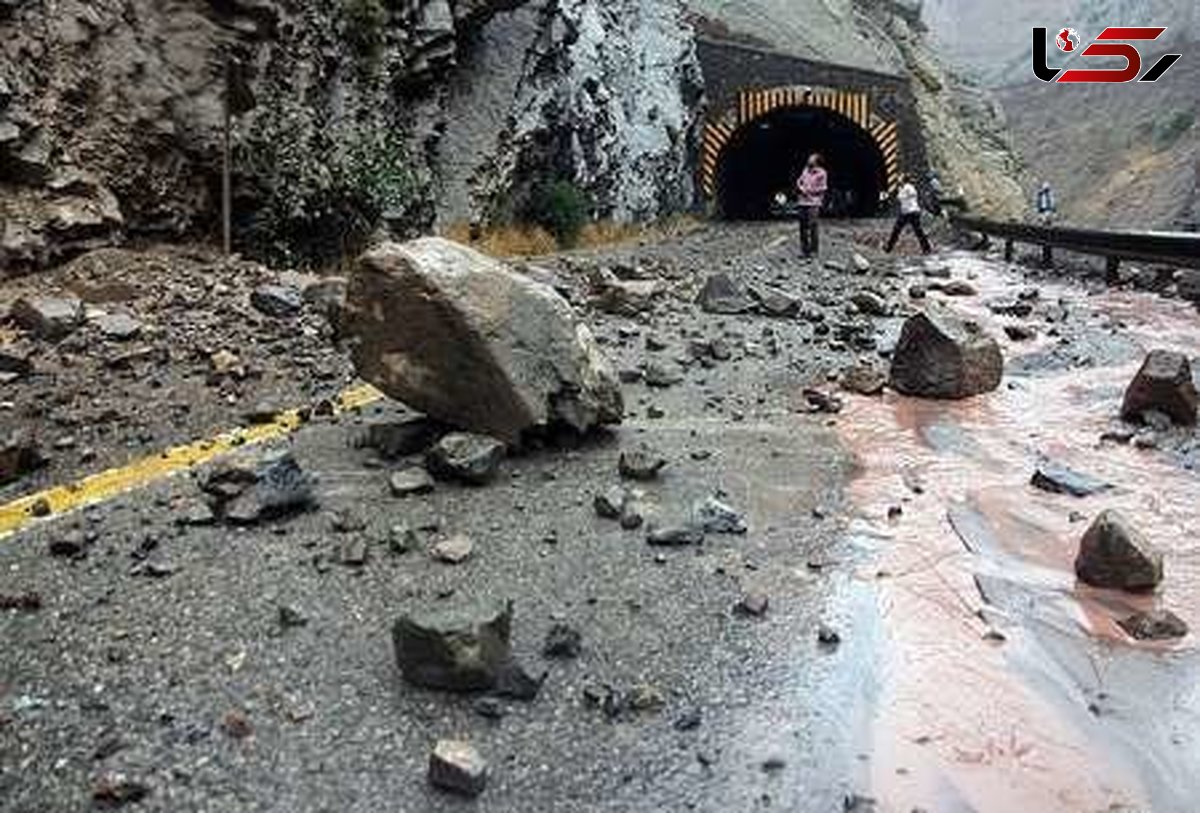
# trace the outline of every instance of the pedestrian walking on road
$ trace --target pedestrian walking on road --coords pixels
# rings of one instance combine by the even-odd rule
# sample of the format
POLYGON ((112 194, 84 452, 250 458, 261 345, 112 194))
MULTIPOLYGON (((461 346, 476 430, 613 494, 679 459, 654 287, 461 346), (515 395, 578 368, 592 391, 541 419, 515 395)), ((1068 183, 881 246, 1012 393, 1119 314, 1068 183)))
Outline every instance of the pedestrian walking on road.
POLYGON ((828 179, 821 155, 814 153, 808 157, 805 168, 797 182, 801 255, 806 258, 817 255, 819 248, 818 221, 820 212, 828 187, 828 179))
POLYGON ((1053 189, 1048 181, 1043 181, 1035 196, 1035 209, 1037 213, 1037 219, 1040 225, 1047 226, 1052 225, 1057 212, 1056 205, 1056 198, 1053 189))
POLYGON ((921 208, 917 189, 906 176, 901 176, 901 185, 897 193, 899 208, 898 216, 886 246, 887 253, 892 252, 904 226, 911 226, 920 244, 923 253, 928 255, 931 251, 930 243, 923 229, 921 221, 921 208))

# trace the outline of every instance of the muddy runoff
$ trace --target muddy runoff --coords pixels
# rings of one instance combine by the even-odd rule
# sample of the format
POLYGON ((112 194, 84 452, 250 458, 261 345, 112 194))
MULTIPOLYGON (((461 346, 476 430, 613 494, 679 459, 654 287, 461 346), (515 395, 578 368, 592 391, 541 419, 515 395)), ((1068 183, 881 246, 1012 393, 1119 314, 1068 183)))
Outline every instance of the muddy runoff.
POLYGON ((868 555, 859 567, 858 582, 873 585, 879 629, 872 667, 878 705, 871 727, 871 792, 883 810, 980 811, 1191 811, 1199 795, 1197 724, 1200 717, 1199 661, 1193 636, 1167 644, 1134 642, 1116 623, 1134 611, 1167 607, 1194 626, 1200 615, 1199 483, 1177 455, 1099 440, 1119 413, 1122 393, 1149 349, 1160 347, 1195 356, 1200 350, 1194 309, 1145 294, 1104 291, 1090 295, 1079 285, 1042 284, 1039 294, 1074 326, 1020 345, 1004 339, 1003 326, 1016 320, 992 314, 986 302, 1011 298, 1028 284, 1008 267, 975 257, 955 254, 948 263, 956 277, 968 277, 980 295, 954 301, 1004 342, 1007 375, 999 391, 962 402, 925 401, 888 394, 878 399, 852 397, 836 426, 859 465, 848 491, 855 512, 850 535, 868 555), (1073 564, 1080 537, 1097 513, 1117 507, 1166 552, 1166 581, 1158 594, 1137 596, 1077 585, 1073 564), (1029 481, 1041 459, 1050 459, 1113 486, 1086 499, 1038 490, 1029 481))

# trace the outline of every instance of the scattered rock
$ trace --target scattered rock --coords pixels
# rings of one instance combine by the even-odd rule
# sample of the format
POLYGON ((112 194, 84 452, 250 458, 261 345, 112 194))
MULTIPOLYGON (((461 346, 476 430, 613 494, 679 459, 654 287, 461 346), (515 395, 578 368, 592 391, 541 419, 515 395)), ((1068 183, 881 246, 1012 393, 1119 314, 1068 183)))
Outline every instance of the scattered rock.
POLYGON ((957 297, 964 297, 975 296, 977 292, 974 286, 967 282, 962 280, 953 280, 943 283, 939 282, 931 283, 927 286, 929 290, 938 291, 948 296, 957 297))
POLYGON ((620 385, 588 328, 577 323, 569 305, 553 290, 511 270, 502 263, 442 238, 426 238, 404 244, 385 244, 365 255, 351 280, 345 314, 345 331, 358 339, 353 356, 359 375, 392 397, 448 424, 515 442, 524 430, 559 423, 580 431, 622 420, 623 406, 620 385))
POLYGON ((439 561, 456 565, 465 562, 474 554, 474 541, 465 535, 457 534, 438 541, 433 547, 431 551, 432 556, 439 561))
POLYGON ((546 658, 565 659, 573 659, 578 657, 582 650, 582 636, 580 632, 567 624, 558 623, 553 625, 548 632, 542 648, 542 653, 546 658))
POLYGON ((618 463, 618 471, 623 478, 639 481, 651 481, 657 479, 661 470, 666 466, 668 461, 648 446, 642 444, 631 450, 625 450, 621 452, 618 463))
POLYGON ((664 284, 658 280, 619 280, 614 278, 605 280, 599 287, 593 298, 593 306, 602 312, 621 316, 632 317, 652 309, 655 301, 665 290, 664 284))
POLYGON ((1197 423, 1197 410, 1198 398, 1188 358, 1182 354, 1163 350, 1154 350, 1147 357, 1125 394, 1121 415, 1127 420, 1144 420, 1146 411, 1155 411, 1168 416, 1176 425, 1193 426, 1197 423))
POLYGON ((675 730, 681 732, 693 731, 699 728, 703 721, 703 715, 701 707, 693 706, 684 711, 680 716, 676 718, 672 725, 675 730))
POLYGON ((0 383, 16 380, 31 375, 34 371, 33 353, 32 348, 24 343, 15 342, 10 344, 0 345, 0 383))
POLYGON ((863 274, 871 270, 871 264, 869 260, 861 254, 855 252, 851 254, 851 265, 855 272, 859 274, 863 274))
POLYGON ((80 531, 68 531, 51 539, 48 546, 48 551, 51 556, 61 558, 79 559, 86 555, 88 546, 85 536, 80 531))
POLYGON ((43 608, 43 602, 40 594, 32 591, 14 594, 0 593, 0 611, 15 611, 34 612, 43 608))
POLYGON ((254 289, 250 296, 251 305, 265 315, 278 318, 284 318, 294 316, 299 313, 303 306, 303 298, 300 291, 290 286, 274 285, 263 285, 254 289))
POLYGON ((662 389, 671 387, 682 382, 683 376, 673 364, 671 367, 657 362, 649 362, 643 365, 643 373, 642 377, 645 384, 650 387, 662 389))
POLYGON ((744 534, 749 530, 744 514, 713 496, 711 496, 693 506, 693 520, 704 532, 722 534, 744 534))
POLYGON ((1033 304, 1028 300, 1018 299, 1015 301, 1007 301, 993 302, 988 305, 990 311, 998 315, 1020 318, 1027 318, 1033 313, 1033 304))
POLYGON ((740 614, 755 617, 760 617, 766 614, 769 606, 769 598, 766 593, 759 591, 750 591, 743 595, 734 609, 740 614))
POLYGON ((242 740, 252 736, 254 730, 252 725, 245 714, 237 710, 231 710, 223 716, 221 723, 221 730, 228 736, 234 739, 242 740))
POLYGON ((904 325, 892 359, 890 383, 896 391, 909 396, 945 399, 961 399, 995 390, 1001 383, 1004 362, 998 343, 983 332, 978 323, 960 318, 941 308, 932 308, 908 318, 904 325))
POLYGON ((843 402, 834 395, 812 387, 803 389, 802 394, 808 405, 810 411, 827 414, 836 414, 841 412, 844 407, 843 402))
POLYGON ((833 648, 838 646, 841 642, 840 634, 833 628, 825 624, 821 624, 818 629, 817 638, 819 644, 824 647, 833 648))
POLYGON ((443 434, 444 428, 435 421, 422 417, 409 417, 401 420, 368 424, 361 444, 375 450, 384 459, 391 460, 424 452, 443 434))
POLYGON ((503 718, 506 714, 507 710, 499 698, 491 696, 477 697, 472 703, 472 709, 479 715, 487 719, 496 720, 503 718))
POLYGON ((595 496, 593 502, 596 514, 602 518, 619 520, 631 495, 628 490, 620 486, 614 486, 595 496))
POLYGON ((393 624, 392 635, 397 662, 405 680, 417 686, 460 692, 492 689, 496 685, 502 669, 510 660, 510 639, 512 616, 512 602, 502 606, 484 605, 404 615, 393 624))
POLYGON ((410 466, 395 472, 389 477, 389 485, 392 495, 399 497, 427 494, 433 491, 435 487, 434 481, 425 468, 418 466, 410 466))
POLYGON ((19 326, 40 338, 54 340, 63 338, 71 333, 84 322, 84 309, 82 301, 72 296, 31 296, 18 299, 13 305, 10 311, 10 316, 19 326))
POLYGON ((1053 493, 1068 494, 1078 497, 1086 497, 1110 489, 1111 485, 1088 475, 1080 473, 1060 464, 1045 460, 1038 465, 1031 479, 1031 484, 1040 489, 1053 493))
POLYGON ((872 291, 860 291, 852 296, 850 300, 860 312, 868 316, 879 317, 887 317, 891 315, 891 307, 885 299, 872 291))
POLYGON ((344 566, 355 568, 361 568, 367 564, 369 553, 367 541, 358 535, 344 540, 338 545, 338 562, 344 566))
POLYGON ((428 769, 428 778, 431 784, 440 789, 468 797, 478 796, 485 789, 488 776, 488 765, 472 744, 458 740, 439 740, 430 754, 428 769))
POLYGON ((1095 587, 1140 592, 1153 591, 1163 579, 1163 556, 1118 512, 1109 509, 1097 517, 1082 539, 1075 563, 1076 574, 1080 581, 1095 587))
POLYGON ((702 528, 690 523, 652 527, 648 530, 647 537, 648 544, 658 547, 674 547, 703 544, 705 534, 702 528))
POLYGON ((1119 625, 1133 638, 1140 641, 1159 641, 1177 639, 1187 637, 1189 630, 1187 624, 1170 610, 1157 610, 1149 612, 1138 612, 1118 621, 1119 625))
POLYGON ((278 606, 277 611, 277 618, 280 626, 286 629, 295 628, 306 626, 309 622, 307 615, 295 605, 287 604, 278 606))
POLYGON ((731 315, 745 313, 752 309, 755 304, 744 287, 734 281, 728 273, 720 272, 708 277, 697 297, 696 302, 704 312, 731 315))
POLYGON ((96 804, 108 807, 119 807, 145 799, 151 792, 151 788, 146 783, 118 772, 107 772, 98 777, 92 787, 92 798, 96 804))
POLYGON ((23 431, 14 431, 8 435, 6 439, 0 442, 0 485, 13 482, 45 466, 48 462, 42 454, 36 441, 32 435, 23 431))
POLYGON ((1032 328, 1022 325, 1006 325, 1003 329, 1010 340, 1017 342, 1031 341, 1037 337, 1037 332, 1032 328))
POLYGON ((94 323, 102 335, 106 338, 117 341, 128 341, 138 337, 143 329, 142 323, 127 314, 118 313, 114 314, 105 314, 96 318, 94 323))
POLYGON ((535 676, 531 674, 521 665, 510 659, 501 668, 497 676, 494 692, 499 696, 523 702, 530 702, 535 700, 547 676, 547 671, 535 676))
POLYGON ((440 479, 454 480, 473 485, 482 485, 493 479, 505 454, 505 445, 492 437, 468 433, 452 433, 443 437, 429 450, 426 460, 428 470, 440 479))
POLYGON ((217 513, 227 522, 237 525, 252 525, 262 521, 309 509, 315 506, 315 478, 303 470, 291 452, 271 452, 257 459, 249 455, 217 464, 202 481, 201 488, 216 500, 217 513))
POLYGON ((887 374, 872 365, 860 364, 847 368, 841 376, 840 385, 846 391, 866 396, 876 396, 882 394, 888 379, 887 374))
POLYGON ((757 311, 766 316, 780 318, 793 318, 800 312, 800 301, 774 288, 766 288, 762 289, 752 288, 749 292, 757 302, 757 311))

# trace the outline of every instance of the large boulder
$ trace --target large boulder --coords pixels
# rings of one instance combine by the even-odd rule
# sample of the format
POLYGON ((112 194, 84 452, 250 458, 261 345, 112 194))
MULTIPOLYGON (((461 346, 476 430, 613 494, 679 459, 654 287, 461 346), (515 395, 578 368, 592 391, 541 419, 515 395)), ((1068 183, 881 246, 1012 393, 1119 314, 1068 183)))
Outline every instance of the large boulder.
POLYGON ((1146 412, 1160 412, 1177 424, 1187 426, 1196 425, 1198 399, 1189 361, 1183 354, 1164 350, 1155 350, 1150 353, 1125 393, 1121 414, 1127 420, 1140 420, 1146 412))
POLYGON ((622 420, 623 404, 618 381, 587 327, 577 322, 568 303, 552 290, 473 250, 441 238, 426 238, 403 244, 386 243, 364 255, 349 284, 345 331, 359 340, 353 356, 359 375, 388 394, 439 420, 509 441, 516 441, 525 429, 559 423, 581 431, 622 420))
POLYGON ((718 314, 733 315, 749 312, 756 304, 746 289, 725 272, 718 272, 707 277, 703 286, 697 297, 696 301, 703 311, 718 314))
POLYGON ((1102 588, 1141 592, 1154 590, 1163 579, 1163 556, 1118 512, 1109 509, 1097 517, 1082 539, 1075 563, 1077 578, 1086 584, 1102 588))
POLYGON ((45 296, 37 295, 18 299, 11 308, 10 317, 21 327, 39 337, 49 339, 60 339, 74 331, 84 321, 84 308, 82 302, 74 296, 45 296))
POLYGON ((890 381, 892 388, 904 395, 943 399, 962 399, 995 390, 1001 383, 1004 361, 998 343, 984 332, 977 322, 961 318, 945 308, 931 307, 925 311, 910 317, 904 324, 892 358, 890 381))
POLYGON ((492 689, 499 683, 510 660, 510 641, 513 604, 509 602, 498 606, 483 605, 403 615, 392 627, 393 642, 398 665, 405 680, 417 686, 460 692, 492 689))

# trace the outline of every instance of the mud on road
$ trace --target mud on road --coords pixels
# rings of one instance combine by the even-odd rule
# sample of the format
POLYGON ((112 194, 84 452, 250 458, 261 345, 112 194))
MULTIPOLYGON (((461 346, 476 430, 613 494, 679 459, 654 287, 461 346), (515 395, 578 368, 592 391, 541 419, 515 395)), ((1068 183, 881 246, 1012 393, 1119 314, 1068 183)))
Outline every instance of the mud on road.
MULTIPOLYGON (((354 379, 319 300, 276 318, 249 305, 250 292, 279 275, 248 265, 214 280, 214 262, 156 257, 168 272, 106 270, 108 310, 124 309, 150 327, 137 338, 153 361, 110 364, 118 344, 86 327, 58 345, 18 336, 34 353, 34 374, 3 385, 5 429, 38 432, 50 466, 4 488, 7 499, 217 432, 277 406, 317 406, 287 444, 317 484, 318 510, 246 528, 185 524, 200 492, 187 473, 79 512, 37 522, 0 542, 0 596, 38 596, 41 606, 0 610, 0 810, 89 810, 119 776, 129 798, 102 797, 135 810, 300 811, 455 810, 464 805, 425 783, 428 752, 437 738, 469 738, 490 763, 490 783, 473 805, 481 810, 1142 811, 1186 812, 1197 792, 1195 639, 1155 645, 1132 642, 1115 623, 1128 599, 1076 587, 1070 560, 1088 518, 1120 506, 1167 551, 1165 587, 1154 601, 1197 623, 1195 436, 1174 431, 1124 444, 1108 442, 1124 385, 1152 345, 1200 353, 1195 311, 1153 296, 1036 279, 997 260, 956 253, 888 258, 877 252, 888 223, 832 227, 824 263, 800 262, 790 226, 711 226, 674 241, 530 261, 525 270, 557 285, 579 308, 623 377, 628 418, 616 431, 580 442, 545 442, 506 459, 496 482, 476 488, 438 483, 430 495, 392 497, 388 474, 412 461, 383 459, 362 440, 371 427, 409 414, 388 400, 337 416, 318 408, 354 379), (975 294, 926 293, 980 318, 1001 340, 1008 364, 1001 391, 954 405, 840 391, 836 380, 853 364, 884 369, 904 315, 921 305, 909 288, 944 283, 949 275, 975 294), (412 688, 399 678, 388 629, 400 613, 482 599, 514 600, 513 647, 525 665, 548 674, 535 701, 489 700, 412 688), (648 514, 670 521, 713 493, 744 514, 750 531, 668 550, 594 512, 594 497, 619 483, 617 456, 645 442, 669 461, 659 480, 638 485, 648 514), (796 300, 781 316, 706 314, 692 300, 713 271, 796 300), (625 317, 591 306, 590 287, 599 272, 663 283, 650 308, 625 317), (1112 490, 1083 499, 1034 491, 1028 479, 1042 454, 1113 484, 1112 490), (545 634, 564 623, 582 634, 581 656, 567 661, 542 656, 545 634), (475 545, 468 561, 452 566, 429 555, 436 542, 461 533, 475 545), (988 305, 1037 287, 1028 316, 997 316, 988 305), (215 374, 212 355, 224 349, 249 370, 215 374), (760 618, 736 609, 748 592, 769 599, 760 618), (1033 341, 1007 339, 1004 325, 1033 327, 1033 341), (49 553, 62 539, 80 543, 75 557, 49 553)), ((88 300, 78 267, 53 280, 88 300)))

